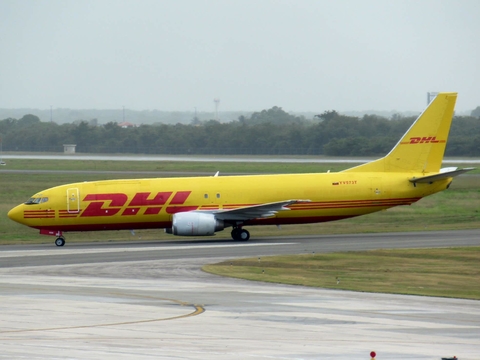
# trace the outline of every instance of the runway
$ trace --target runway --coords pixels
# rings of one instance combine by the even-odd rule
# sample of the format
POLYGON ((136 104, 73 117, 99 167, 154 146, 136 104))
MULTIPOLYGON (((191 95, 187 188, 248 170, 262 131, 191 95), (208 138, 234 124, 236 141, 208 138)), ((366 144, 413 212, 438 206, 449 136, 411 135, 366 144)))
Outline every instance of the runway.
MULTIPOLYGON (((38 155, 34 153, 30 154, 22 154, 8 153, 3 155, 3 159, 27 159, 50 160, 72 160, 95 161, 156 161, 219 162, 233 162, 274 163, 349 163, 353 164, 364 163, 377 159, 374 157, 356 158, 336 157, 302 156, 264 156, 240 155, 236 156, 232 155, 214 155, 210 156, 202 155, 140 155, 142 154, 128 155, 109 154, 101 155, 96 154, 92 155, 79 153, 75 154, 42 154, 38 155)), ((480 164, 480 159, 472 158, 445 158, 443 164, 480 164)))
POLYGON ((370 359, 369 352, 375 350, 378 359, 436 359, 457 356, 459 360, 479 360, 480 353, 480 301, 362 293, 250 282, 218 277, 200 271, 202 265, 239 257, 259 257, 276 254, 366 250, 366 249, 461 246, 480 246, 480 230, 453 232, 433 232, 261 238, 246 243, 234 242, 220 236, 206 240, 189 241, 76 244, 69 243, 62 249, 53 245, 6 246, 0 247, 0 359, 327 359, 370 359))

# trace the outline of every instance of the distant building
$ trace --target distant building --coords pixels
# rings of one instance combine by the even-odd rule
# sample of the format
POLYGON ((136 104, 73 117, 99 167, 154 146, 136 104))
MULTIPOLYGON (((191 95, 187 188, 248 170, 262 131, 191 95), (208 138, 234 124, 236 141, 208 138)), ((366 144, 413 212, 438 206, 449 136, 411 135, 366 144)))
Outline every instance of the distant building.
POLYGON ((136 125, 128 122, 122 122, 117 125, 123 128, 131 128, 136 127, 136 125))
POLYGON ((75 154, 76 150, 76 144, 63 144, 64 150, 64 154, 75 154))

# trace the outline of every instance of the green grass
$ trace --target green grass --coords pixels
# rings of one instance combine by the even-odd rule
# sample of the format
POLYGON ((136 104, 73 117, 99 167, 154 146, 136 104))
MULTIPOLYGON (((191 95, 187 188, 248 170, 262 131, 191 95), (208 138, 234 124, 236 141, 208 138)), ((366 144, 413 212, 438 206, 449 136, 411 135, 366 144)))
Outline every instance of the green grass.
POLYGON ((385 250, 308 255, 266 257, 225 261, 217 264, 204 266, 203 270, 213 274, 250 280, 287 284, 367 292, 404 294, 473 299, 480 299, 480 247, 468 247, 464 248, 385 250))
POLYGON ((333 164, 301 163, 273 163, 235 162, 215 162, 175 161, 112 161, 96 160, 92 161, 78 160, 7 159, 8 164, 5 169, 16 170, 54 170, 58 169, 65 170, 90 171, 131 171, 166 172, 170 171, 191 173, 204 172, 214 174, 218 171, 221 173, 243 173, 247 174, 278 173, 304 173, 334 171, 339 171, 352 166, 360 164, 333 164))
MULTIPOLYGON (((135 171, 162 172, 175 171, 196 173, 197 172, 216 173, 218 170, 222 173, 243 173, 247 174, 284 173, 306 173, 325 172, 329 170, 333 172, 343 170, 360 164, 363 162, 353 163, 280 163, 266 162, 262 163, 246 162, 215 162, 175 161, 128 161, 82 160, 55 160, 33 159, 7 159, 7 165, 4 169, 17 170, 58 170, 101 171, 135 171)), ((470 174, 480 174, 480 167, 469 173, 470 174)), ((462 167, 472 167, 472 164, 461 164, 455 166, 462 167)))
MULTIPOLYGON (((139 174, 134 172, 153 171, 192 172, 208 172, 213 174, 218 170, 225 173, 290 173, 336 171, 353 166, 351 164, 250 163, 157 162, 143 161, 130 162, 120 161, 37 160, 19 159, 9 159, 6 167, 0 167, 0 244, 34 243, 46 243, 54 241, 52 237, 40 236, 37 231, 13 222, 6 216, 9 210, 41 190, 65 183, 120 178, 155 177, 155 174, 139 174), (24 174, 4 172, 9 169, 24 170, 82 170, 88 172, 79 174, 71 173, 24 174), (97 173, 101 171, 132 171, 119 174, 97 173)), ((451 189, 423 199, 411 206, 403 206, 356 218, 330 223, 283 226, 280 231, 275 226, 253 227, 249 229, 253 237, 319 234, 431 230, 447 230, 480 228, 480 180, 478 175, 463 175, 454 179, 451 189)), ((134 236, 129 231, 96 232, 94 236, 95 241, 150 240, 172 239, 172 235, 165 234, 161 228, 157 230, 138 230, 134 236)), ((92 241, 92 235, 88 233, 72 233, 67 235, 69 241, 92 241)), ((230 238, 228 229, 224 232, 218 232, 217 237, 230 238)))

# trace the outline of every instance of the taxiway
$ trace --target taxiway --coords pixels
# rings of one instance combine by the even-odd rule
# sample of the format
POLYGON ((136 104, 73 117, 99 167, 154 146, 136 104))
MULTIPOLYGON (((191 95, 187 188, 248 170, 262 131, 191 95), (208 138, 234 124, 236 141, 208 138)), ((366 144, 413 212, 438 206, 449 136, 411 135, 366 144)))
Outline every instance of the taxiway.
POLYGON ((480 359, 480 301, 376 294, 259 283, 218 277, 201 272, 201 265, 238 257, 259 257, 277 254, 364 250, 368 249, 461 246, 480 246, 480 230, 452 232, 433 232, 263 238, 245 243, 219 239, 204 241, 143 242, 100 244, 68 244, 62 249, 53 245, 7 246, 0 247, 0 359, 293 359, 370 359, 369 352, 377 351, 377 359, 438 359, 455 355, 462 360, 480 359))

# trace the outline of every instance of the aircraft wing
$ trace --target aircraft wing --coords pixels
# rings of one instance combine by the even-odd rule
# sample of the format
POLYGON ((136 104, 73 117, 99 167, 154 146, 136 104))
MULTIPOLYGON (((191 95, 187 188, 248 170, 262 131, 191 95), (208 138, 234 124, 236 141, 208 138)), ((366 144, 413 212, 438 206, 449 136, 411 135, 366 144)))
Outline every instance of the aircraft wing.
POLYGON ((260 218, 266 218, 274 216, 278 211, 290 210, 287 206, 297 203, 306 202, 310 202, 310 200, 287 200, 283 201, 262 204, 256 205, 246 206, 238 208, 226 210, 221 210, 213 212, 216 218, 220 220, 231 220, 229 221, 238 220, 248 220, 260 218))
POLYGON ((431 183, 440 180, 456 176, 475 169, 476 168, 466 168, 460 169, 455 167, 451 167, 449 168, 445 168, 440 170, 440 173, 416 178, 415 177, 408 180, 411 182, 414 183, 431 183))

